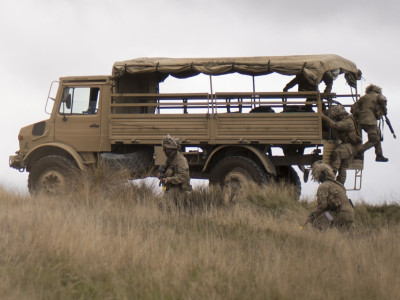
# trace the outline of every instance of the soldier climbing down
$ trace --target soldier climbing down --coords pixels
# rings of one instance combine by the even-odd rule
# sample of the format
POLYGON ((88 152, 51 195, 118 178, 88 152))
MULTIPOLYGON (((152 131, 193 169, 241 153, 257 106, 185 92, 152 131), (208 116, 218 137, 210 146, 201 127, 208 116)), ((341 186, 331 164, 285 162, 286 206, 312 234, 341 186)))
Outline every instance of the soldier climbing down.
POLYGON ((343 106, 339 105, 331 107, 327 112, 328 116, 322 115, 323 121, 327 123, 330 128, 332 128, 334 137, 340 142, 334 149, 331 157, 330 164, 334 173, 338 172, 336 179, 338 181, 342 184, 344 184, 346 179, 346 170, 349 166, 350 161, 362 148, 361 141, 361 137, 356 127, 356 123, 353 116, 348 113, 343 106))
POLYGON ((382 95, 382 88, 372 84, 366 88, 366 94, 353 104, 351 111, 362 129, 368 134, 368 141, 363 144, 362 153, 374 146, 375 147, 376 161, 379 162, 387 162, 388 158, 384 157, 381 144, 381 132, 377 124, 377 120, 380 120, 382 117, 387 115, 387 101, 386 97, 382 95))

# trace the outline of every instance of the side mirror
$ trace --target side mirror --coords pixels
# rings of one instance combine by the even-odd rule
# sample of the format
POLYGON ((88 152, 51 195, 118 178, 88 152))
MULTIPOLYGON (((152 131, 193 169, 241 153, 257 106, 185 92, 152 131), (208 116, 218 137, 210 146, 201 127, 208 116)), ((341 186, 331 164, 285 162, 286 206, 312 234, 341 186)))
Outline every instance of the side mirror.
POLYGON ((66 108, 69 109, 71 108, 71 94, 67 94, 66 97, 61 101, 64 102, 65 102, 66 108))

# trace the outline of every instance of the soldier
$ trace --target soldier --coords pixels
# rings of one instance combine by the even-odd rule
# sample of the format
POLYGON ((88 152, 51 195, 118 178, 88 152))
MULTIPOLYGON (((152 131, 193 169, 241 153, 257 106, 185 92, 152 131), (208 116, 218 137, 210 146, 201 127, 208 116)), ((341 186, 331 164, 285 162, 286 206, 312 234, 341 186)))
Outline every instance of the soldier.
POLYGON ((354 117, 346 111, 344 107, 340 105, 334 105, 327 112, 328 116, 322 114, 322 119, 327 123, 330 128, 332 128, 334 137, 340 142, 334 149, 331 157, 330 164, 334 173, 338 172, 336 180, 342 184, 344 184, 346 179, 346 170, 349 166, 349 162, 361 149, 361 137, 356 127, 356 123, 354 117))
POLYGON ((309 219, 313 227, 321 230, 325 230, 332 227, 336 227, 343 230, 349 230, 354 228, 354 213, 353 206, 350 200, 347 198, 346 191, 343 185, 335 180, 334 174, 329 165, 328 165, 319 161, 314 163, 312 169, 312 176, 314 180, 320 183, 317 192, 317 210, 310 215, 309 219))
POLYGON ((173 137, 168 134, 163 138, 162 142, 163 150, 167 158, 166 164, 163 167, 164 172, 160 172, 158 178, 159 178, 165 192, 163 199, 166 205, 170 205, 172 199, 177 206, 180 206, 184 200, 187 192, 191 191, 189 168, 186 158, 178 151, 180 147, 179 139, 173 137))
POLYGON ((387 162, 388 158, 384 157, 381 144, 381 133, 379 128, 377 125, 377 121, 387 114, 387 101, 386 97, 382 95, 382 88, 372 84, 366 88, 366 94, 353 104, 351 111, 362 129, 368 134, 368 141, 362 146, 362 153, 374 146, 375 147, 376 161, 379 162, 387 162))
MULTIPOLYGON (((318 84, 313 84, 309 82, 307 78, 302 74, 304 73, 299 73, 301 74, 296 75, 294 79, 293 79, 284 87, 283 92, 287 92, 290 89, 296 85, 298 85, 298 90, 299 92, 304 91, 318 91, 318 84)), ((338 75, 334 76, 331 71, 328 71, 324 73, 322 80, 326 85, 326 87, 324 91, 324 93, 331 93, 334 78, 338 75)), ((310 112, 312 112, 312 105, 306 103, 305 107, 305 111, 310 112)), ((307 97, 306 102, 315 101, 318 99, 314 98, 308 98, 307 97)))

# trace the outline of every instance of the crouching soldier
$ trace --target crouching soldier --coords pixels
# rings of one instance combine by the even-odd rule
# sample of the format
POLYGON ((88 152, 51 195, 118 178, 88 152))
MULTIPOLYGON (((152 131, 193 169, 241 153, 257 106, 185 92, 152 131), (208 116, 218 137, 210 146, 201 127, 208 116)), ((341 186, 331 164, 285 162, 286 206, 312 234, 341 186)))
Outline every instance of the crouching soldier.
POLYGON ((317 192, 317 210, 310 215, 310 221, 313 227, 321 230, 325 230, 332 227, 336 227, 342 230, 349 230, 354 228, 354 213, 353 206, 349 199, 347 198, 346 191, 343 185, 335 180, 334 174, 329 165, 321 162, 317 162, 313 164, 312 171, 312 176, 314 180, 320 183, 317 192))
POLYGON ((161 208, 165 205, 170 205, 172 202, 179 207, 185 204, 184 202, 188 192, 192 190, 190 183, 189 167, 186 159, 179 151, 180 146, 179 139, 173 137, 168 135, 163 138, 162 142, 163 150, 167 158, 166 164, 162 168, 162 170, 157 177, 160 179, 160 183, 163 187, 164 192, 163 203, 160 204, 161 208))

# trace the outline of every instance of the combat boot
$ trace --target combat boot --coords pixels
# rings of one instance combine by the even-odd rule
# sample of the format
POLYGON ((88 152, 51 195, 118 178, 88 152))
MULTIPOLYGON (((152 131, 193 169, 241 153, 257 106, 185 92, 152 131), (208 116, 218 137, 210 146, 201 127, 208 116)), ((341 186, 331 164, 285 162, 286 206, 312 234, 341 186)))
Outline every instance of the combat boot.
POLYGON ((378 162, 388 162, 388 158, 387 158, 382 155, 377 155, 375 160, 378 162))

